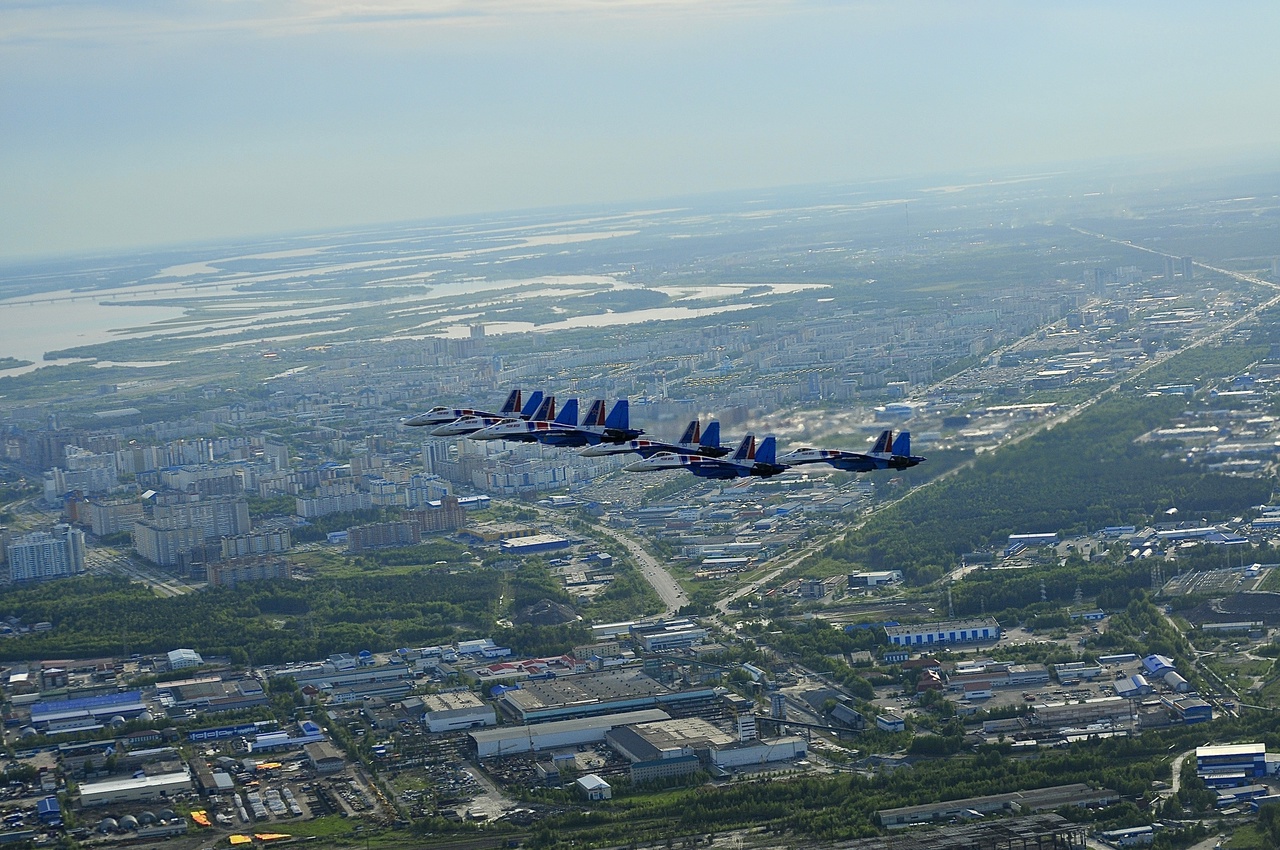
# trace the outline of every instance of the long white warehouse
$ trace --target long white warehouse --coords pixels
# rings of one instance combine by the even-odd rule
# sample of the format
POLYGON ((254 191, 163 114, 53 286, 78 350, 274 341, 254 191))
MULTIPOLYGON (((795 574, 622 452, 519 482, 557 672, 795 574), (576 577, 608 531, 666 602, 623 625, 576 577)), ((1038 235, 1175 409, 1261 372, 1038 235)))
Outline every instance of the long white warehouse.
POLYGON ((671 719, 666 712, 656 708, 601 716, 518 726, 506 726, 469 732, 468 737, 477 759, 514 755, 604 741, 606 732, 616 727, 671 719))

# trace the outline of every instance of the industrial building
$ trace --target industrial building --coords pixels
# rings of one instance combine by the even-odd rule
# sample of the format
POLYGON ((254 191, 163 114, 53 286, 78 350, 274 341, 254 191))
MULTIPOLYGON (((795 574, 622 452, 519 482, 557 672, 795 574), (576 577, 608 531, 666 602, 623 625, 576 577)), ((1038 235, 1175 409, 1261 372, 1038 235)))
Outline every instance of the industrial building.
POLYGON ((210 712, 241 710, 266 704, 269 700, 261 683, 256 679, 247 677, 226 681, 217 676, 207 676, 200 678, 161 683, 157 688, 156 695, 157 701, 168 711, 184 711, 188 709, 210 712))
POLYGON ((1050 728, 1060 728, 1106 720, 1117 722, 1127 721, 1131 717, 1132 711, 1130 703, 1127 699, 1116 696, 1096 698, 1080 702, 1057 702, 1041 704, 1034 707, 1034 717, 1037 724, 1050 728))
POLYGON ((1151 694, 1154 689, 1142 674, 1136 674, 1115 681, 1114 688, 1116 694, 1122 698, 1131 699, 1151 694))
POLYGON ((325 740, 306 744, 303 749, 306 756, 313 769, 319 774, 331 774, 341 771, 345 766, 346 762, 341 752, 325 740))
POLYGON ((903 582, 903 573, 899 570, 890 570, 886 571, 875 571, 861 572, 847 575, 847 586, 852 589, 883 586, 903 582))
POLYGON ((611 748, 631 762, 631 777, 633 782, 640 783, 694 772, 709 760, 709 751, 714 746, 732 744, 735 738, 705 721, 694 717, 680 720, 655 721, 614 728, 606 733, 605 739, 611 748))
POLYGON ((544 534, 535 534, 516 539, 509 539, 501 541, 499 545, 500 550, 503 554, 514 555, 529 555, 569 548, 572 544, 568 539, 556 535, 544 534))
MULTIPOLYGON (((606 733, 605 739, 609 746, 631 762, 631 777, 633 782, 643 782, 691 773, 704 766, 718 768, 722 770, 759 765, 803 757, 808 752, 805 740, 795 736, 765 741, 755 738, 754 722, 741 723, 742 730, 736 738, 702 719, 687 718, 636 724, 615 728, 606 733)), ((754 721, 749 715, 739 719, 754 721)))
POLYGON ((190 772, 184 771, 145 776, 112 779, 99 782, 81 784, 79 789, 81 806, 85 808, 115 804, 145 802, 192 790, 193 784, 190 772))
POLYGON ((736 741, 724 746, 712 746, 709 751, 709 762, 720 769, 731 769, 758 766, 772 763, 804 758, 807 754, 807 743, 804 738, 796 736, 788 736, 775 739, 757 739, 745 741, 736 741))
POLYGON ((1266 747, 1264 743, 1239 744, 1197 747, 1196 752, 1196 775, 1210 787, 1217 788, 1250 784, 1255 779, 1266 775, 1267 769, 1266 747))
POLYGON ((650 652, 656 652, 688 648, 702 643, 708 637, 708 632, 691 619, 676 619, 653 623, 632 625, 629 630, 633 643, 650 652))
POLYGON ((462 729, 495 726, 497 722, 495 709, 482 701, 479 697, 468 691, 425 695, 422 699, 424 710, 424 720, 430 733, 438 733, 462 729))
POLYGON ((187 648, 181 648, 170 651, 167 655, 169 670, 177 670, 200 666, 204 664, 204 659, 197 651, 187 648))
POLYGON ((1081 661, 1058 663, 1054 665, 1054 672, 1059 682, 1064 684, 1081 680, 1091 680, 1102 675, 1102 667, 1097 664, 1092 664, 1081 661))
POLYGON ((55 728, 61 724, 72 723, 90 724, 103 722, 117 715, 129 720, 147 710, 139 691, 128 691, 78 699, 35 702, 31 707, 31 724, 38 729, 55 728))
POLYGON ((1162 697, 1161 702, 1172 711, 1175 716, 1184 723, 1194 723, 1207 721, 1212 719, 1212 706, 1198 697, 1188 695, 1179 697, 1162 697))
POLYGON ((533 723, 595 716, 651 708, 660 708, 674 716, 689 716, 698 714, 716 705, 717 695, 712 686, 699 686, 681 690, 670 688, 635 668, 616 668, 608 670, 548 680, 522 682, 520 688, 504 692, 496 700, 499 710, 507 716, 522 723, 533 723))
POLYGON ((986 618, 907 625, 885 626, 886 635, 890 644, 894 646, 912 647, 967 643, 998 641, 1001 635, 1001 628, 994 618, 986 618))
POLYGON ((577 779, 575 784, 581 794, 589 801, 599 801, 611 799, 612 790, 607 781, 595 774, 588 774, 577 779))
POLYGON ((470 747, 479 759, 535 752, 564 747, 574 747, 584 744, 603 742, 608 731, 619 726, 670 719, 670 715, 661 710, 649 709, 585 718, 541 723, 530 726, 505 726, 471 731, 467 735, 470 747))

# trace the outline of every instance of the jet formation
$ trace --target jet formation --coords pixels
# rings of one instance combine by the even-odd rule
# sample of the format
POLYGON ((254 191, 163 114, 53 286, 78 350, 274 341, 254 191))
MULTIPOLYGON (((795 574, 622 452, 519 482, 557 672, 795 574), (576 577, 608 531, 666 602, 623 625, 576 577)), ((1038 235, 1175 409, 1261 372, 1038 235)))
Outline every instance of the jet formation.
POLYGON ((796 448, 779 457, 775 438, 769 435, 758 442, 753 434, 747 434, 733 451, 721 445, 719 421, 712 420, 704 430, 698 420, 690 421, 679 441, 672 443, 643 438, 645 431, 629 426, 629 401, 621 398, 606 412, 606 400, 595 400, 579 421, 577 399, 568 399, 557 413, 555 397, 534 391, 526 400, 520 389, 513 390, 497 413, 473 409, 438 407, 403 420, 404 426, 431 427, 433 437, 463 436, 477 441, 501 440, 579 449, 579 455, 593 457, 634 453, 641 458, 623 467, 626 472, 681 470, 709 479, 768 478, 804 464, 825 464, 844 471, 863 472, 886 469, 901 470, 921 464, 926 458, 910 454, 910 432, 884 430, 868 452, 834 449, 796 448))

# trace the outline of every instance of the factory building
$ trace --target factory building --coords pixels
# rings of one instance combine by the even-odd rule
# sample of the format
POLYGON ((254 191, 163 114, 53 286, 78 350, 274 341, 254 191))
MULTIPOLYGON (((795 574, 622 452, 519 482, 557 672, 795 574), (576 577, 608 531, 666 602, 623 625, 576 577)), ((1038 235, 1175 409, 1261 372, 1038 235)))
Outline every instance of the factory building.
POLYGON ((192 790, 193 786, 191 774, 184 769, 184 771, 145 776, 112 779, 100 782, 82 784, 79 789, 81 806, 86 808, 116 804, 145 802, 173 796, 179 793, 192 790))
POLYGON ((130 720, 148 709, 138 690, 77 699, 34 702, 30 713, 32 725, 38 729, 63 727, 68 723, 85 725, 105 722, 109 718, 119 715, 130 720))
POLYGON ((1212 719, 1212 708, 1209 703, 1197 697, 1188 695, 1171 698, 1162 696, 1161 702, 1167 706, 1178 719, 1185 723, 1194 723, 1207 721, 1212 719))
POLYGON ((1196 752, 1196 775, 1210 787, 1216 788, 1249 784, 1255 779, 1267 775, 1267 756, 1265 743, 1240 744, 1197 747, 1196 752))
POLYGON ((200 666, 204 664, 204 659, 197 651, 187 648, 181 648, 170 651, 167 656, 168 660, 169 669, 174 671, 182 669, 200 666))
POLYGON ((495 708, 485 703, 476 695, 468 691, 447 693, 430 694, 423 697, 424 719, 429 732, 436 733, 472 728, 495 726, 497 722, 495 708))
POLYGON ((1114 685, 1115 692, 1118 696, 1128 699, 1135 698, 1151 694, 1154 690, 1146 678, 1140 674, 1135 674, 1116 681, 1114 685))
POLYGON ((575 780, 575 784, 579 792, 589 801, 599 801, 611 799, 612 795, 612 789, 608 782, 596 774, 588 774, 575 780))
POLYGON ((655 652, 689 648, 702 643, 708 637, 708 632, 691 619, 676 619, 652 623, 631 625, 629 632, 633 643, 650 652, 655 652))
POLYGON ((713 710, 717 707, 717 694, 712 686, 698 686, 681 690, 668 687, 635 668, 617 668, 603 671, 546 680, 522 682, 520 689, 506 691, 497 698, 498 709, 505 715, 521 723, 535 723, 610 714, 653 708, 661 709, 674 716, 692 716, 713 710))
POLYGON ((1081 680, 1091 680, 1102 675, 1102 667, 1097 664, 1091 664, 1081 661, 1059 663, 1054 665, 1054 672, 1059 682, 1064 684, 1081 680))
POLYGON ((1034 707, 1034 717, 1037 724, 1050 728, 1060 728, 1106 720, 1114 722, 1125 721, 1130 718, 1132 711, 1129 701, 1117 696, 1092 699, 1081 702, 1058 702, 1041 704, 1034 707))
POLYGON ((651 709, 584 718, 543 723, 530 726, 506 726, 472 731, 466 734, 470 748, 479 759, 514 755, 602 742, 610 729, 631 724, 670 719, 670 715, 661 710, 651 709))
POLYGON ((615 728, 608 732, 605 739, 609 746, 631 762, 631 779, 636 783, 689 774, 705 766, 723 770, 760 765, 803 757, 807 752, 807 743, 802 739, 794 736, 766 741, 754 738, 753 724, 743 724, 738 738, 697 717, 685 719, 650 722, 615 728))
POLYGON ((797 736, 789 736, 775 739, 735 742, 723 747, 712 746, 709 751, 709 761, 720 769, 729 769, 758 766, 778 762, 804 758, 807 754, 807 741, 797 736))
POLYGON ((886 635, 890 644, 894 646, 913 647, 996 641, 1001 637, 1001 628, 994 618, 984 618, 909 625, 885 626, 886 635))

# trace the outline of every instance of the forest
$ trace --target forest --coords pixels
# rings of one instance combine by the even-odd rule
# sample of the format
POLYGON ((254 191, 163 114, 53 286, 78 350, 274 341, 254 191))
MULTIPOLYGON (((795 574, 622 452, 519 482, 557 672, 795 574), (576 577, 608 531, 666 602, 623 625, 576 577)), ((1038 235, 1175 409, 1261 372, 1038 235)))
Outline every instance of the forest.
POLYGON ((927 585, 955 565, 961 553, 1003 546, 1010 533, 1055 531, 1069 535, 1113 525, 1147 524, 1172 505, 1195 517, 1232 515, 1270 498, 1269 481, 1201 472, 1169 455, 1167 447, 1157 442, 1135 442, 1136 437, 1163 426, 1187 407, 1184 397, 1111 397, 1074 418, 1000 451, 979 456, 970 470, 911 494, 892 509, 880 512, 801 569, 802 574, 837 574, 857 569, 902 570, 910 583, 927 585))
POLYGON ((540 600, 567 601, 559 583, 537 562, 513 571, 478 570, 456 573, 443 569, 334 578, 284 584, 264 582, 158 599, 150 589, 122 578, 87 576, 39 585, 11 587, 0 593, 0 612, 28 623, 53 622, 53 630, 0 643, 0 659, 109 656, 134 652, 157 653, 184 646, 212 656, 227 656, 237 663, 274 663, 319 658, 334 652, 385 651, 405 646, 429 645, 471 636, 502 637, 519 653, 547 648, 549 640, 574 639, 586 631, 571 629, 548 635, 529 629, 495 630, 495 620, 540 600))

